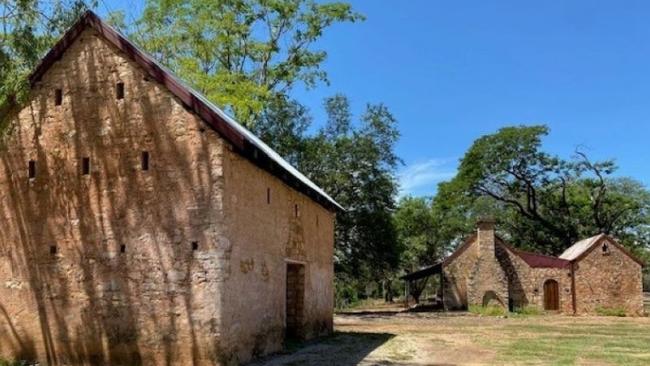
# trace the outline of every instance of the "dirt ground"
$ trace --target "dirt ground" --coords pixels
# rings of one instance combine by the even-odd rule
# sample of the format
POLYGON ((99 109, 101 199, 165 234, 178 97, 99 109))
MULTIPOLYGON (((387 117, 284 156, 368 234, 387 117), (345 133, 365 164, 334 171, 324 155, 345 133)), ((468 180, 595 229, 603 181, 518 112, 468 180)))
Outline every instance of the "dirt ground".
POLYGON ((294 345, 291 351, 256 362, 255 365, 287 366, 292 365, 401 365, 405 366, 426 365, 641 365, 650 365, 650 318, 578 317, 555 315, 492 317, 484 317, 463 313, 414 313, 385 308, 380 310, 362 311, 337 314, 335 318, 335 335, 301 345, 294 345))

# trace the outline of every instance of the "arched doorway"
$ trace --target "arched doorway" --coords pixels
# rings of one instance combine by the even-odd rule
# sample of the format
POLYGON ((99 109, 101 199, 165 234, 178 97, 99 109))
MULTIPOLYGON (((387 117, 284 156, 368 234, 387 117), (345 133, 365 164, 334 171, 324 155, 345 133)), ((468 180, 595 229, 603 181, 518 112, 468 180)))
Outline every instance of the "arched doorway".
POLYGON ((559 310, 559 289, 558 282, 552 279, 548 279, 544 284, 544 310, 559 310))

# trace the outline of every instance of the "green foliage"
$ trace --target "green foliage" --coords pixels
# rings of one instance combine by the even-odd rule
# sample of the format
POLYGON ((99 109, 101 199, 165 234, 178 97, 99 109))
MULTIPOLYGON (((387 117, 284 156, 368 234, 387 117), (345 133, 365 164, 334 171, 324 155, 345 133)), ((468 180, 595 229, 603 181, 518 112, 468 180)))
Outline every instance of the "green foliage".
POLYGON ((27 366, 33 364, 25 361, 10 361, 3 359, 0 358, 0 366, 27 366))
MULTIPOLYGON (((298 82, 309 88, 314 87, 320 82, 327 82, 327 74, 320 67, 328 54, 323 50, 314 49, 313 45, 322 37, 326 29, 337 23, 358 21, 363 19, 349 4, 341 2, 318 2, 309 0, 148 0, 141 19, 127 28, 131 37, 159 60, 217 104, 232 111, 240 122, 252 127, 269 102, 286 95, 298 82)), ((115 16, 115 23, 124 27, 123 17, 115 16)))
POLYGON ((441 226, 438 236, 449 242, 458 243, 464 234, 470 231, 477 217, 489 215, 497 219, 502 235, 516 246, 549 254, 557 255, 576 241, 602 232, 615 236, 626 246, 641 256, 648 250, 650 219, 648 212, 650 208, 650 194, 642 184, 630 178, 611 178, 616 168, 612 161, 591 162, 584 153, 577 151, 575 157, 570 160, 564 160, 546 153, 542 149, 542 138, 548 134, 548 129, 544 126, 503 127, 496 133, 484 136, 475 141, 461 161, 457 176, 450 181, 440 184, 438 193, 433 202, 433 217, 441 226))
POLYGON ((61 0, 45 3, 35 0, 1 0, 0 5, 0 106, 6 108, 13 104, 23 102, 27 91, 27 77, 38 61, 60 36, 63 31, 67 29, 88 6, 94 6, 95 1, 71 0, 61 0))
POLYGON ((354 124, 347 97, 338 95, 325 101, 328 118, 327 124, 316 135, 305 139, 305 148, 298 164, 299 168, 341 204, 346 208, 346 212, 337 214, 335 260, 335 267, 338 273, 344 273, 353 277, 375 280, 387 277, 398 267, 400 255, 392 218, 397 190, 395 171, 399 160, 393 150, 399 135, 394 117, 384 105, 368 105, 358 123, 354 124))
POLYGON ((433 217, 431 207, 431 199, 420 197, 405 197, 400 200, 397 209, 393 217, 398 236, 398 242, 402 250, 402 266, 410 269, 415 270, 422 266, 430 264, 443 255, 441 248, 437 246, 436 235, 436 226, 433 217))
POLYGON ((541 315, 544 313, 543 312, 539 307, 535 306, 527 305, 528 306, 518 307, 514 308, 513 311, 514 314, 525 316, 530 316, 541 315))
POLYGON ((500 306, 487 306, 473 305, 469 305, 468 311, 473 314, 484 316, 505 316, 507 313, 506 309, 500 306))
POLYGON ((626 313, 625 309, 618 307, 606 307, 598 306, 595 310, 597 315, 602 316, 606 316, 625 317, 626 313))

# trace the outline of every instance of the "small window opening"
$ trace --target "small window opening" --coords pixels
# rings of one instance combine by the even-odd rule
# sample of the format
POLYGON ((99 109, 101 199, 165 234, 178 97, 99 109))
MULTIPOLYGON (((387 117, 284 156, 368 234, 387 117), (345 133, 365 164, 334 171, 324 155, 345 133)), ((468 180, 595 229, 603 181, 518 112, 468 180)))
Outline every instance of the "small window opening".
POLYGON ((124 83, 122 82, 118 82, 116 85, 116 97, 118 100, 124 98, 124 83))
POLYGON ((32 160, 30 160, 28 166, 29 175, 29 179, 34 179, 36 176, 36 162, 32 160))
POLYGON ((271 193, 270 188, 267 188, 267 204, 270 204, 271 202, 271 193))
POLYGON ((198 242, 194 241, 191 244, 192 251, 194 251, 198 250, 199 245, 198 242))
POLYGON ((319 227, 319 217, 320 216, 316 215, 316 226, 319 227))
POLYGON ((88 157, 83 157, 82 160, 82 175, 89 175, 90 173, 90 158, 88 157))
POLYGON ((604 254, 608 254, 609 252, 609 247, 607 243, 604 243, 602 246, 602 253, 604 254))
POLYGON ((50 254, 53 255, 57 254, 57 246, 55 245, 51 246, 50 247, 50 254))
POLYGON ((120 253, 125 253, 126 251, 126 245, 122 244, 121 246, 120 244, 120 253))
POLYGON ((294 215, 296 218, 299 217, 299 211, 298 204, 295 204, 294 207, 294 215))
POLYGON ((55 92, 55 105, 58 106, 62 105, 63 94, 62 93, 62 89, 56 89, 55 92))
POLYGON ((149 152, 147 151, 143 151, 141 157, 141 167, 143 171, 148 171, 149 169, 149 152))

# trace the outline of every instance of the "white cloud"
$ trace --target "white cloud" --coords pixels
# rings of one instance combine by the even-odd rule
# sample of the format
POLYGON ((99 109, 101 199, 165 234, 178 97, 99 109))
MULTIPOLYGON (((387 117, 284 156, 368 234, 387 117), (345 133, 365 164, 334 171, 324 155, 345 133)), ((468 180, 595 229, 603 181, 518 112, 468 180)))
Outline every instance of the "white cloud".
POLYGON ((452 178, 455 174, 455 167, 454 165, 455 159, 444 159, 435 158, 424 161, 416 162, 406 166, 398 173, 398 177, 400 185, 400 196, 411 194, 417 195, 428 194, 434 194, 437 187, 437 183, 452 178))

